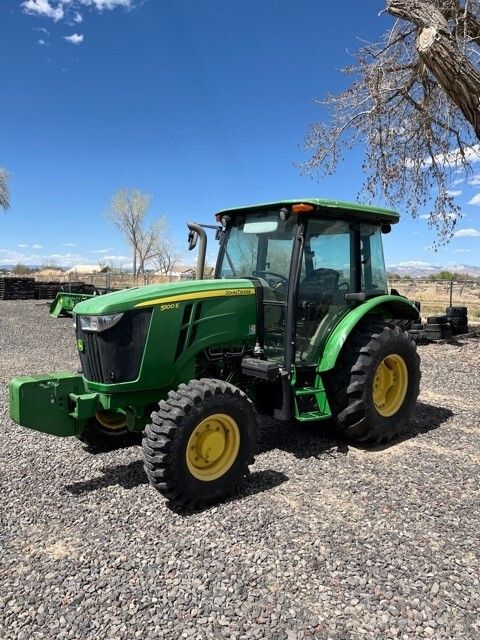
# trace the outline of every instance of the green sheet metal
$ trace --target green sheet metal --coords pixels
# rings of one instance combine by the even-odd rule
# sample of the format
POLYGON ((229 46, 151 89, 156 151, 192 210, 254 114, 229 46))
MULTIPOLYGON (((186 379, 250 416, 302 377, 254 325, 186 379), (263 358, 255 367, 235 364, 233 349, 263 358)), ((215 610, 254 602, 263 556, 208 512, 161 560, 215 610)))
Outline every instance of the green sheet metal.
POLYGON ((381 295, 366 301, 345 315, 331 333, 324 347, 317 369, 319 373, 330 370, 335 367, 338 355, 348 337, 365 315, 369 313, 379 314, 384 318, 395 318, 418 319, 419 315, 418 310, 413 303, 404 297, 391 295, 381 295))
POLYGON ((226 279, 218 280, 210 279, 208 280, 190 280, 182 282, 162 283, 127 289, 99 296, 94 296, 78 305, 74 313, 81 315, 98 315, 122 312, 138 307, 144 308, 149 306, 157 308, 165 304, 175 304, 179 302, 181 307, 186 301, 191 301, 207 299, 222 299, 231 300, 237 297, 245 298, 254 296, 254 288, 251 281, 246 279, 226 279))
POLYGON ((49 314, 52 317, 56 318, 62 315, 65 316, 72 316, 74 307, 79 303, 92 297, 95 297, 94 294, 83 294, 67 292, 59 292, 51 304, 49 314))
POLYGON ((360 220, 368 220, 388 223, 393 224, 399 221, 399 214, 393 210, 348 201, 334 200, 307 197, 305 198, 290 199, 226 209, 218 212, 217 215, 240 213, 247 213, 254 210, 275 209, 279 209, 285 206, 289 207, 293 204, 304 203, 315 205, 317 215, 325 214, 338 216, 343 212, 350 214, 360 220))

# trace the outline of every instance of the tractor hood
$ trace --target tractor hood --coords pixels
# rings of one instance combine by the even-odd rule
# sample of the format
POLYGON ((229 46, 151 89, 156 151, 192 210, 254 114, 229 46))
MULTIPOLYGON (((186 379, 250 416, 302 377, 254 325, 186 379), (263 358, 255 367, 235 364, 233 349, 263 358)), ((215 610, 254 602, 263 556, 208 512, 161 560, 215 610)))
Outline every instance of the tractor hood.
POLYGON ((166 304, 172 304, 189 300, 248 295, 254 295, 255 290, 251 281, 247 279, 214 279, 210 280, 197 280, 149 285, 137 288, 128 289, 99 296, 95 296, 76 305, 73 313, 80 315, 100 315, 124 312, 129 310, 146 308, 166 304))

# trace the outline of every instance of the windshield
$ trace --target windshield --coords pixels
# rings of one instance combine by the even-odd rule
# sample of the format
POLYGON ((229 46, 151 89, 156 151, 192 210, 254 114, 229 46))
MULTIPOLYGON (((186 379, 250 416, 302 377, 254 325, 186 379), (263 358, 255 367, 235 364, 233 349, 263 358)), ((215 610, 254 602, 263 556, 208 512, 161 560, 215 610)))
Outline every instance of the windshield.
POLYGON ((257 277, 264 278, 270 285, 288 282, 288 278, 294 231, 294 224, 292 220, 280 221, 278 211, 274 212, 261 212, 257 214, 249 215, 229 229, 220 271, 220 278, 232 278, 257 277))

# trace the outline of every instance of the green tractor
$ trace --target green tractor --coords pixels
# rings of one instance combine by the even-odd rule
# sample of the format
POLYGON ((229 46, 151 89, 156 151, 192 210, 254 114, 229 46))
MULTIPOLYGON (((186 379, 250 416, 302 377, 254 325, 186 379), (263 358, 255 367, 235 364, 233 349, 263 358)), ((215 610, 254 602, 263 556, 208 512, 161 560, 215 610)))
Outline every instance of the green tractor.
POLYGON ((219 249, 214 279, 203 279, 206 245, 205 225, 190 224, 190 249, 198 245, 197 280, 145 286, 94 297, 74 306, 76 341, 83 374, 66 373, 16 378, 10 382, 10 415, 17 424, 58 436, 75 436, 90 444, 124 440, 143 432, 144 467, 149 480, 176 508, 197 507, 217 501, 234 490, 247 474, 254 455, 258 413, 289 423, 332 420, 341 436, 356 442, 384 442, 399 434, 409 421, 419 393, 420 369, 415 344, 398 325, 402 319, 418 319, 418 309, 401 295, 388 295, 381 234, 389 232, 400 216, 393 211, 337 201, 306 199, 257 205, 218 212, 214 227, 219 249))

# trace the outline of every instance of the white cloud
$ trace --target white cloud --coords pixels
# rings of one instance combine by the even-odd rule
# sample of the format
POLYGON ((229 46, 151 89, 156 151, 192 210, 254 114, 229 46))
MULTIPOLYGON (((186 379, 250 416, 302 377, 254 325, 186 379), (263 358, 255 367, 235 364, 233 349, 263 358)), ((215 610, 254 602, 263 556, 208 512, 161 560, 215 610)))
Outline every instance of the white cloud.
POLYGON ((480 144, 475 144, 463 149, 464 155, 463 157, 459 150, 461 149, 457 148, 446 154, 439 154, 434 158, 440 165, 455 167, 462 163, 462 159, 464 156, 466 161, 473 163, 480 161, 480 144))
POLYGON ((463 249, 462 248, 454 250, 454 253, 459 253, 457 254, 464 253, 470 253, 473 251, 470 249, 463 249))
POLYGON ((44 247, 40 244, 34 244, 30 246, 32 247, 30 248, 38 250, 39 249, 43 248, 44 247))
POLYGON ((476 174, 467 180, 469 186, 479 186, 480 184, 480 174, 476 174))
POLYGON ((451 197, 455 197, 461 195, 463 191, 459 190, 448 190, 447 189, 446 194, 451 197))
POLYGON ((102 256, 102 261, 105 261, 118 264, 122 266, 130 266, 131 264, 131 258, 130 256, 118 255, 104 255, 106 256, 102 256))
MULTIPOLYGON (((20 5, 24 13, 34 16, 52 19, 55 23, 63 20, 70 25, 79 24, 83 22, 83 14, 80 12, 87 8, 91 8, 101 12, 105 10, 113 10, 117 8, 131 9, 136 5, 136 0, 23 0, 20 5)), ((76 33, 75 35, 64 38, 74 44, 80 44, 83 40, 83 35, 78 37, 76 33), (82 37, 82 41, 77 38, 82 37)), ((48 35, 46 30, 42 31, 48 35)))
POLYGON ((107 254, 113 250, 112 248, 104 248, 106 249, 101 249, 89 250, 86 252, 93 254, 107 254))
POLYGON ((88 6, 95 6, 96 9, 100 11, 106 9, 110 10, 119 7, 131 8, 133 4, 133 0, 81 0, 81 4, 88 6))
MULTIPOLYGON (((480 162, 480 143, 463 148, 463 156, 459 148, 457 148, 445 154, 438 154, 434 156, 435 162, 439 165, 452 168, 461 166, 463 161, 473 163, 480 162)), ((418 161, 414 161, 413 159, 407 159, 405 163, 408 169, 418 165, 418 161)), ((432 165, 432 158, 426 158, 421 162, 421 166, 428 167, 432 165)))
MULTIPOLYGON (((447 216, 446 217, 453 220, 455 220, 459 217, 454 213, 449 213, 445 215, 447 216)), ((425 220, 429 220, 431 219, 431 215, 429 214, 423 214, 418 218, 425 220)), ((454 196, 456 193, 457 192, 454 192, 454 196)), ((435 217, 434 215, 433 218, 435 217)))
MULTIPOLYGON (((91 259, 79 253, 62 252, 48 254, 44 254, 39 252, 31 252, 7 249, 0 249, 0 265, 7 265, 19 263, 38 266, 46 263, 55 264, 61 267, 70 267, 76 264, 91 264, 91 259)), ((131 258, 129 265, 125 257, 125 263, 118 266, 131 266, 131 258)), ((118 258, 124 258, 122 255, 118 258)))
POLYGON ((453 234, 455 237, 480 237, 480 231, 474 228, 464 228, 466 229, 461 229, 457 231, 453 234))
POLYGON ((468 204, 473 205, 480 206, 480 193, 479 193, 474 196, 468 201, 468 204))
POLYGON ((454 180, 453 181, 453 186, 456 186, 463 183, 464 182, 464 178, 458 178, 454 180))
POLYGON ((43 46, 47 45, 46 41, 42 39, 39 39, 38 41, 38 45, 39 44, 43 46))
POLYGON ((76 246, 74 243, 70 243, 70 242, 68 243, 64 243, 60 246, 68 248, 72 248, 76 246))
POLYGON ((63 3, 60 1, 55 4, 51 4, 49 0, 25 0, 21 5, 25 13, 32 15, 47 17, 52 19, 56 22, 63 19, 64 15, 63 3))
MULTIPOLYGON (((92 258, 92 253, 96 253, 96 250, 84 253, 72 252, 59 252, 47 254, 34 250, 41 248, 41 245, 28 245, 23 243, 18 245, 18 249, 12 249, 0 248, 0 266, 20 263, 39 266, 46 263, 55 264, 61 267, 71 267, 77 264, 98 264, 98 259, 102 262, 123 268, 132 268, 132 262, 131 256, 125 255, 120 255, 109 253, 105 255, 104 251, 111 252, 115 250, 111 249, 101 249, 97 257, 92 258)), ((74 246, 73 243, 65 243, 61 246, 74 246)))
POLYGON ((77 34, 75 33, 70 36, 64 36, 64 39, 72 44, 77 45, 81 44, 84 40, 84 38, 83 34, 77 34))

